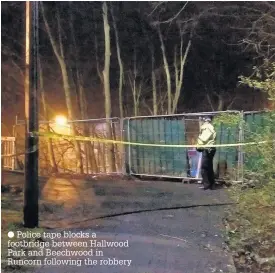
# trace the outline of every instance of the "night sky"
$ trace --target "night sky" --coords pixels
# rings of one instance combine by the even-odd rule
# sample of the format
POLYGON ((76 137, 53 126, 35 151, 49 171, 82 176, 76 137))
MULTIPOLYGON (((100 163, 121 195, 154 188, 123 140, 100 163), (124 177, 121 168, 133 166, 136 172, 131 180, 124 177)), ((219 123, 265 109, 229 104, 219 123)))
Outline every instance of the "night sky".
MULTIPOLYGON (((156 22, 164 22, 160 25, 164 40, 169 66, 173 77, 173 66, 174 46, 179 43, 178 24, 182 25, 184 29, 184 49, 191 36, 192 44, 184 71, 184 80, 177 112, 189 112, 208 111, 212 110, 207 98, 207 91, 211 98, 213 106, 217 111, 218 103, 218 96, 222 96, 224 103, 223 111, 230 105, 231 109, 242 110, 257 110, 265 108, 264 96, 258 91, 239 85, 238 80, 239 75, 250 75, 253 65, 260 61, 256 51, 241 43, 249 34, 254 21, 260 16, 261 12, 266 12, 268 7, 259 3, 251 2, 189 2, 182 12, 178 13, 186 2, 112 2, 118 29, 121 48, 121 54, 125 70, 124 96, 127 116, 133 115, 132 108, 132 98, 127 75, 133 71, 134 52, 137 53, 137 66, 139 70, 138 81, 143 81, 143 98, 148 105, 152 102, 151 81, 151 54, 148 46, 154 45, 155 51, 155 68, 158 72, 158 92, 165 92, 166 85, 160 43, 156 29, 156 22)), ((103 89, 97 72, 95 36, 98 43, 98 65, 101 72, 103 70, 104 60, 104 37, 102 17, 102 2, 45 2, 46 16, 57 38, 56 15, 58 10, 61 18, 62 38, 65 45, 66 60, 69 68, 70 81, 73 87, 75 82, 75 53, 79 57, 78 66, 82 76, 89 107, 89 118, 105 117, 103 89), (75 31, 76 49, 72 49, 72 37, 69 27, 71 19, 75 31)), ((24 93, 23 84, 24 54, 25 2, 1 2, 2 28, 1 26, 2 50, 2 121, 8 128, 13 122, 17 113, 20 119, 24 119, 24 93)), ((44 81, 44 85, 51 117, 59 113, 67 113, 60 69, 54 54, 46 32, 42 16, 40 16, 40 52, 44 81)), ((112 100, 112 116, 118 116, 118 89, 119 73, 113 24, 111 14, 109 18, 111 38, 111 57, 110 80, 112 100)), ((146 108, 141 103, 140 114, 148 114, 146 108)), ((41 119, 43 115, 41 107, 41 119)))

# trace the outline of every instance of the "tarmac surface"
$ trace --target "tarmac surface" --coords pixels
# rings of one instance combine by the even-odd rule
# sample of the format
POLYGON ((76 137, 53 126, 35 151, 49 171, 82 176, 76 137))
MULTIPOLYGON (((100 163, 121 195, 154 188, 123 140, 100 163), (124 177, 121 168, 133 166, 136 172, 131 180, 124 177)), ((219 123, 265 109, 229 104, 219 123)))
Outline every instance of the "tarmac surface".
POLYGON ((47 232, 61 233, 62 237, 54 239, 55 245, 50 247, 41 259, 42 265, 35 268, 35 273, 158 273, 195 273, 236 272, 231 255, 227 250, 223 237, 224 229, 222 222, 225 212, 231 202, 225 189, 202 191, 197 184, 187 184, 164 181, 146 181, 116 180, 109 179, 91 181, 65 178, 51 178, 41 185, 41 217, 40 222, 47 232), (68 246, 69 242, 73 242, 79 246, 68 246), (66 265, 53 265, 56 263, 69 263, 66 265), (77 234, 80 238, 71 238, 77 234), (54 253, 51 251, 63 251, 54 253), (80 251, 74 253, 69 251, 80 251))

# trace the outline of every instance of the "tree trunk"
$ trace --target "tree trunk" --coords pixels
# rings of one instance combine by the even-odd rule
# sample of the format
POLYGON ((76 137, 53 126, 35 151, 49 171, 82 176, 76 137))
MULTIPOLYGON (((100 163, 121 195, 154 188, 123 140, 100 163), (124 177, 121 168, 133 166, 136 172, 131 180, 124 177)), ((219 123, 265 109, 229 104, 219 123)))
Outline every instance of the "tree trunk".
POLYGON ((184 56, 183 53, 183 38, 181 34, 180 56, 180 69, 178 72, 177 65, 177 59, 176 55, 177 53, 175 50, 175 61, 174 59, 175 65, 175 74, 176 80, 175 78, 176 84, 176 88, 173 101, 173 105, 172 114, 173 114, 176 112, 179 99, 180 96, 183 83, 183 76, 184 68, 186 61, 191 45, 191 40, 189 40, 188 44, 185 51, 184 56))
POLYGON ((224 107, 224 100, 222 95, 219 95, 218 98, 218 104, 217 111, 223 111, 224 107))
MULTIPOLYGON (((111 124, 110 117, 111 119, 111 104, 110 83, 110 75, 109 77, 110 69, 110 58, 111 54, 110 43, 110 28, 108 18, 108 10, 107 3, 103 2, 102 8, 103 14, 104 29, 105 45, 105 58, 103 74, 104 89, 105 103, 105 112, 107 124, 106 132, 107 134, 107 139, 111 139, 112 135, 111 124)), ((108 163, 111 172, 115 171, 114 153, 113 145, 111 144, 107 144, 108 149, 107 153, 108 163)))
MULTIPOLYGON (((97 37, 95 32, 94 40, 95 57, 96 65, 97 73, 101 83, 102 85, 104 81, 101 69, 100 70, 99 59, 98 46, 98 42, 97 37)), ((97 30, 97 25, 95 21, 95 31, 97 30)))
MULTIPOLYGON (((63 85, 65 93, 65 97, 68 110, 68 119, 70 120, 75 120, 73 107, 71 96, 71 91, 69 83, 68 72, 67 74, 66 64, 62 62, 60 65, 61 67, 63 81, 63 85)), ((74 141, 75 145, 76 152, 76 156, 78 163, 78 167, 79 169, 81 174, 83 174, 84 173, 83 164, 81 153, 80 144, 78 141, 74 141)), ((77 133, 74 122, 73 124, 72 122, 72 129, 73 135, 77 135, 77 133)))
MULTIPOLYGON (((85 141, 84 145, 85 149, 86 158, 87 164, 87 173, 89 173, 89 168, 93 174, 93 172, 97 173, 98 172, 98 168, 95 156, 94 146, 95 145, 90 142, 85 141)), ((88 118, 86 98, 84 90, 80 76, 78 75, 79 94, 80 98, 81 115, 84 120, 88 118)), ((84 135, 90 137, 90 135, 89 124, 84 123, 84 135)))
MULTIPOLYGON (((138 116, 138 106, 137 91, 136 80, 137 74, 136 67, 135 65, 134 72, 134 77, 132 87, 134 102, 134 116, 138 116)), ((136 66, 136 57, 134 63, 136 66)))
POLYGON ((161 32, 159 25, 158 27, 158 31, 159 37, 161 44, 162 55, 163 57, 164 68, 166 76, 167 89, 168 103, 168 110, 167 108, 168 114, 171 114, 172 110, 172 101, 171 84, 171 76, 170 74, 169 67, 166 55, 165 48, 162 35, 161 32))
POLYGON ((134 115, 137 116, 138 116, 140 112, 139 111, 140 101, 140 97, 142 89, 142 83, 140 82, 138 86, 135 79, 135 96, 136 94, 134 109, 134 115))
POLYGON ((152 70, 152 81, 153 97, 153 115, 157 115, 158 114, 158 110, 157 95, 156 81, 156 77, 155 72, 156 71, 152 70))
POLYGON ((211 111, 214 111, 214 109, 212 101, 206 87, 205 88, 206 92, 207 92, 206 96, 209 104, 211 108, 211 111))
MULTIPOLYGON (((50 27, 46 18, 45 12, 44 8, 43 3, 41 3, 43 19, 44 19, 46 30, 48 35, 54 52, 59 64, 61 70, 63 82, 63 88, 64 90, 66 103, 68 111, 68 116, 69 120, 74 120, 75 118, 73 107, 71 89, 68 76, 67 67, 65 59, 62 40, 61 36, 60 23, 60 19, 58 14, 57 17, 58 28, 59 38, 59 49, 57 43, 57 42, 54 38, 51 31, 50 27)), ((76 158, 78 163, 78 167, 81 174, 84 172, 82 159, 80 145, 78 141, 74 141, 75 145, 76 154, 76 158)), ((72 122, 72 130, 74 136, 77 132, 74 124, 72 122)))
MULTIPOLYGON (((76 77, 75 81, 76 81, 75 85, 78 92, 76 92, 78 97, 79 104, 81 116, 83 120, 89 119, 88 118, 88 114, 85 91, 83 87, 82 76, 81 78, 79 67, 79 62, 77 46, 77 41, 76 43, 74 28, 73 23, 74 19, 72 14, 70 11, 70 24, 72 40, 73 44, 74 54, 75 63, 76 77)), ((90 142, 85 141, 84 143, 84 147, 86 159, 86 170, 88 175, 90 169, 92 173, 94 172, 97 173, 98 171, 97 163, 95 158, 94 145, 90 142)), ((90 133, 89 126, 90 125, 85 122, 83 124, 83 128, 84 134, 85 136, 90 137, 90 133)))
POLYGON ((119 66, 120 73, 119 78, 119 103, 120 117, 123 118, 123 88, 124 70, 123 65, 121 57, 119 39, 118 32, 115 18, 112 6, 111 7, 111 11, 113 22, 113 23, 115 34, 116 41, 117 55, 119 66))
POLYGON ((136 48, 134 48, 134 54, 133 69, 133 73, 131 70, 128 75, 129 81, 130 86, 132 91, 133 101, 134 106, 133 113, 134 116, 138 116, 139 115, 139 111, 140 99, 142 88, 142 80, 139 81, 139 83, 138 85, 137 79, 138 75, 137 62, 136 48))
MULTIPOLYGON (((46 126, 47 131, 50 132, 49 118, 46 100, 45 95, 44 84, 43 77, 43 73, 40 60, 39 58, 39 82, 40 88, 41 100, 44 112, 44 117, 46 120, 47 121, 46 126)), ((54 153, 52 139, 48 138, 50 139, 46 140, 49 158, 50 166, 50 172, 56 173, 58 172, 58 168, 56 163, 54 153)))
POLYGON ((153 101, 153 115, 157 115, 158 111, 157 93, 157 89, 156 85, 157 85, 156 79, 155 68, 155 63, 154 52, 154 48, 152 44, 151 46, 151 50, 152 66, 152 84, 153 101))

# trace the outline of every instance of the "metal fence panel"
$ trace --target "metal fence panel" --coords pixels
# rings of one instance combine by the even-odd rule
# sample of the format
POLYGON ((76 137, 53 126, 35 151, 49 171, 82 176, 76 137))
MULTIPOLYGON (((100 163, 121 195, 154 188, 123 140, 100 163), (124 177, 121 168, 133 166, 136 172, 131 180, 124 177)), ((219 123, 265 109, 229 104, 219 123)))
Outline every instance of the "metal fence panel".
MULTIPOLYGON (((99 119, 77 120, 69 123, 68 126, 75 126, 77 135, 97 138, 99 141, 78 141, 80 146, 85 174, 108 173, 123 173, 147 176, 189 179, 191 178, 198 179, 201 155, 194 149, 187 148, 144 146, 136 145, 133 143, 148 143, 164 145, 195 145, 199 132, 199 117, 206 115, 217 116, 225 113, 230 114, 240 114, 240 111, 223 111, 218 112, 189 113, 173 115, 133 117, 123 119, 113 118, 108 120, 104 119, 99 119), (107 139, 116 140, 121 140, 132 143, 132 145, 110 144, 103 141, 107 139), (111 135, 107 135, 107 129, 109 125, 111 129, 111 135), (112 162, 109 161, 108 156, 111 152, 112 162), (115 164, 115 170, 112 170, 111 164, 115 164), (90 163, 93 156, 94 165, 90 163)), ((242 152, 240 147, 218 147, 214 160, 214 168, 217 178, 224 179, 229 175, 231 179, 238 180, 242 179, 242 152)), ((61 139, 52 139, 51 144, 53 146, 54 156, 60 173, 79 173, 79 169, 77 165, 74 142, 61 138, 61 139)), ((215 128, 217 132, 217 144, 221 144, 236 143, 242 140, 242 131, 238 125, 221 124, 215 128)), ((49 139, 40 138, 39 145, 40 145, 39 162, 41 174, 47 174, 50 170, 50 164, 48 148, 49 143, 49 139)), ((19 153, 24 151, 24 124, 16 126, 16 146, 19 153)), ((40 130, 43 131, 47 130, 49 124, 51 132, 68 134, 72 131, 67 128, 62 128, 50 123, 47 125, 41 123, 40 130)), ((24 162, 24 158, 16 159, 20 164, 15 164, 20 167, 24 162)), ((245 118, 250 121, 250 115, 244 114, 245 118)))
MULTIPOLYGON (((187 163, 186 152, 186 148, 163 147, 132 145, 127 145, 126 154, 126 160, 127 172, 130 174, 157 176, 182 177, 187 175, 187 171, 185 167, 187 163)), ((164 145, 176 145, 185 143, 185 124, 184 119, 168 118, 157 117, 153 117, 133 119, 129 118, 125 120, 124 126, 126 141, 134 143, 144 143, 164 145)))
MULTIPOLYGON (((229 175, 234 177, 233 180, 238 180, 238 178, 235 171, 238 166, 237 161, 238 163, 238 148, 234 147, 219 147, 214 158, 214 169, 217 178, 224 178, 229 175)), ((235 125, 230 125, 222 123, 216 127, 217 137, 216 144, 223 144, 238 143, 239 139, 239 132, 240 134, 239 124, 235 125)))
MULTIPOLYGON (((255 137, 256 138, 260 136, 265 134, 265 128, 269 125, 271 114, 270 112, 260 111, 252 111, 248 112, 244 112, 244 119, 245 123, 244 130, 244 141, 246 142, 255 141, 255 137)), ((251 156, 246 156, 245 149, 244 150, 244 165, 246 169, 247 170, 253 172, 257 172, 261 170, 261 164, 263 157, 264 156, 259 153, 253 153, 253 157, 251 156)))
MULTIPOLYGON (((122 140, 121 135, 121 123, 119 118, 102 119, 93 119, 69 121, 67 124, 62 125, 56 124, 53 122, 41 122, 39 129, 42 132, 49 132, 67 135, 72 135, 72 126, 74 126, 77 135, 91 137, 99 140, 91 141, 77 141, 80 148, 84 174, 99 174, 122 173, 123 163, 122 165, 123 155, 122 145, 116 144, 109 144, 103 141, 108 139, 115 140, 122 140), (111 154, 112 162, 110 162, 108 155, 111 154), (109 130, 110 127, 110 136, 108 132, 109 130)), ((48 175, 52 170, 51 162, 49 154, 49 146, 53 147, 52 148, 54 159, 59 173, 75 174, 79 174, 79 168, 75 150, 75 142, 67 139, 64 136, 58 139, 39 138, 39 169, 40 175, 48 175)), ((16 146, 18 153, 24 153, 25 145, 25 127, 22 121, 15 126, 16 142, 16 146)), ((17 167, 24 171, 24 155, 20 155, 19 157, 16 157, 17 167)))
POLYGON ((14 170, 15 168, 15 162, 14 158, 16 157, 12 156, 15 154, 15 138, 13 137, 1 137, 1 155, 3 156, 2 159, 2 166, 7 169, 14 170))
MULTIPOLYGON (((199 165, 199 157, 193 149, 184 149, 180 153, 177 149, 161 147, 131 148, 127 147, 131 158, 126 156, 126 165, 129 167, 132 163, 133 167, 128 173, 158 176, 173 177, 180 177, 182 178, 189 177, 198 178, 196 174, 191 169, 199 165), (192 158, 189 156, 193 154, 192 158)), ((196 138, 199 132, 198 127, 198 117, 204 115, 212 115, 217 116, 224 113, 233 114, 242 114, 238 111, 223 111, 219 112, 197 113, 178 115, 174 115, 174 119, 184 119, 184 125, 182 134, 180 138, 185 141, 180 143, 177 139, 177 131, 176 126, 173 126, 173 119, 171 116, 139 117, 128 122, 128 127, 130 124, 130 129, 125 136, 126 141, 132 141, 143 142, 146 138, 148 143, 175 144, 194 144, 192 139, 196 138), (147 135, 145 138, 139 134, 135 137, 135 131, 139 129, 141 132, 144 126, 152 129, 147 129, 147 135), (141 121, 136 121, 144 118, 143 125, 141 121), (170 120, 172 125, 167 125, 170 120), (169 128, 173 130, 169 134, 169 128), (150 120, 155 120, 155 124, 150 120)), ((253 157, 245 157, 245 147, 236 147, 219 147, 214 158, 214 170, 217 178, 222 179, 229 179, 239 181, 243 181, 243 168, 255 171, 259 169, 262 156, 258 154, 253 157)), ((226 144, 253 141, 255 136, 263 133, 266 127, 270 113, 261 111, 243 112, 243 118, 244 124, 231 125, 229 124, 221 124, 215 127, 217 134, 217 144, 226 144)))
MULTIPOLYGON (((207 115, 216 116, 223 113, 240 114, 239 111, 223 111, 219 112, 212 112, 194 113, 159 116, 145 116, 125 119, 124 125, 125 139, 130 142, 160 144, 195 145, 199 131, 199 117, 207 115)), ((158 177, 185 178, 199 178, 200 154, 194 149, 180 148, 127 145, 126 150, 126 169, 128 174, 145 175, 158 177)), ((238 169, 240 165, 239 147, 225 148, 217 148, 217 152, 214 161, 214 167, 217 178, 222 179, 229 175, 235 180, 239 180, 239 173, 238 169)), ((232 126, 225 124, 221 124, 217 129, 217 144, 237 143, 240 139, 240 125, 232 126)))

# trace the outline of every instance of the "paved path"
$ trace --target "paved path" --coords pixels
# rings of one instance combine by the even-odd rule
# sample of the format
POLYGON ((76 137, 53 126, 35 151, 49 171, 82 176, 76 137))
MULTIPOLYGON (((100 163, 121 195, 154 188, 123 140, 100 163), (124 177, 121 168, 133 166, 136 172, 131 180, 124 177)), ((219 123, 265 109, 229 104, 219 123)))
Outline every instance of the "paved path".
MULTIPOLYGON (((54 256, 59 260, 79 260, 80 266, 62 266, 44 265, 36 268, 34 273, 129 273, 198 273, 235 272, 231 256, 225 249, 223 234, 222 218, 227 207, 226 203, 230 203, 224 189, 213 191, 203 191, 195 185, 167 182, 101 181, 84 181, 53 178, 44 185, 42 192, 43 200, 41 207, 42 211, 41 225, 52 228, 47 232, 80 232, 89 233, 90 238, 72 239, 60 238, 59 241, 88 243, 88 247, 67 247, 68 250, 88 250, 93 249, 93 256, 89 256, 91 264, 93 259, 103 265, 85 265, 85 257, 70 256, 66 257, 54 256), (112 248, 91 247, 90 240, 117 242, 128 242, 125 247, 112 248), (111 265, 111 263, 119 260, 126 265, 111 265), (97 253, 104 256, 95 257, 96 250, 103 251, 97 253), (51 206, 53 202, 57 203, 56 207, 51 206)), ((65 250, 66 247, 56 247, 51 250, 65 250)), ((52 258, 48 256, 48 261, 52 258)))

